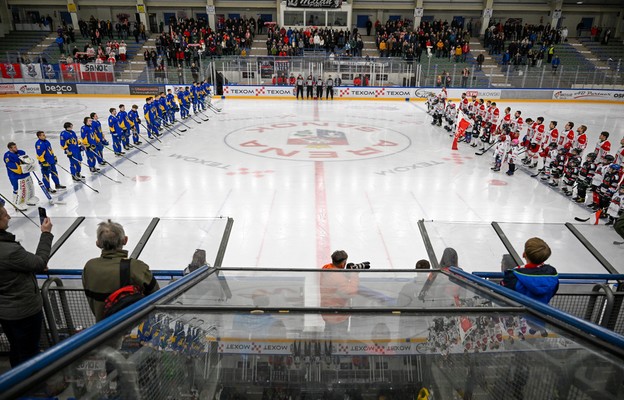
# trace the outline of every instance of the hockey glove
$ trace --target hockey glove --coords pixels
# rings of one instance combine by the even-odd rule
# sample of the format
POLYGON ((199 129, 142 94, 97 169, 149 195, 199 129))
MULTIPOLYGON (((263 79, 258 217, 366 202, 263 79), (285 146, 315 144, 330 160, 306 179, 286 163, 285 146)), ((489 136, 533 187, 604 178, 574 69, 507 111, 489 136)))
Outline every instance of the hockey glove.
POLYGON ((67 150, 66 149, 65 153, 67 156, 68 157, 72 157, 72 155, 73 155, 71 151, 67 150))
POLYGON ((57 163, 58 161, 57 157, 55 155, 54 157, 54 163, 57 163))

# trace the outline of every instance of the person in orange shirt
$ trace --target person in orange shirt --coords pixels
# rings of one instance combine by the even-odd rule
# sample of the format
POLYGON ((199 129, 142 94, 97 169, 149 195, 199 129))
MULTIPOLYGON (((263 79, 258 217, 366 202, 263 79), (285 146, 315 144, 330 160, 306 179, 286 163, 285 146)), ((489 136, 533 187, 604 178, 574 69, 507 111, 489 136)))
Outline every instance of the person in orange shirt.
MULTIPOLYGON (((323 271, 320 277, 320 295, 321 307, 338 309, 347 307, 351 298, 358 292, 359 282, 359 274, 356 272, 335 272, 323 271)), ((323 314, 322 317, 325 322, 325 331, 333 333, 346 333, 348 329, 349 315, 340 313, 341 314, 323 314)), ((348 255, 344 250, 337 250, 331 256, 332 262, 323 266, 322 270, 342 270, 346 268, 348 255)))

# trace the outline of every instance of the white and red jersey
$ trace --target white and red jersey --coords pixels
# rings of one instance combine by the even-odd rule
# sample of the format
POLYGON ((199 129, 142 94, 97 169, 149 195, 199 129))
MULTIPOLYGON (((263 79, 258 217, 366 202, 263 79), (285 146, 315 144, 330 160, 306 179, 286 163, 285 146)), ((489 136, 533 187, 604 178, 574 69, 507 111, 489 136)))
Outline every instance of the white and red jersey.
POLYGON ((533 132, 534 132, 531 141, 532 144, 543 144, 544 140, 544 136, 545 128, 543 124, 538 124, 537 121, 534 125, 533 132))
POLYGON ((511 114, 507 113, 508 114, 505 114, 501 122, 502 126, 509 126, 511 123, 511 114))
POLYGON ((524 122, 522 118, 523 117, 519 117, 513 121, 513 127, 514 131, 519 132, 522 130, 524 122))
POLYGON ((558 144, 559 133, 557 129, 558 128, 555 128, 551 130, 547 136, 547 139, 546 146, 552 143, 558 144))
POLYGON ((499 108, 493 106, 491 111, 490 114, 490 118, 489 122, 491 122, 491 124, 495 126, 497 125, 499 120, 500 114, 499 108))
POLYGON ((611 147, 611 143, 607 140, 603 141, 605 142, 598 141, 597 143, 594 151, 597 155, 597 160, 603 160, 605 156, 609 154, 611 147))
POLYGON ((474 115, 476 112, 478 108, 479 103, 475 100, 476 101, 470 101, 468 105, 468 113, 474 115))
POLYGON ((573 145, 575 140, 575 135, 574 131, 571 129, 566 132, 565 135, 561 135, 561 143, 560 147, 562 144, 564 148, 568 149, 572 148, 573 145))
POLYGON ((460 105, 460 110, 465 113, 467 113, 469 106, 469 99, 466 97, 465 97, 461 100, 460 105))
POLYGON ((478 114, 482 119, 484 122, 487 114, 487 110, 485 104, 481 103, 478 108, 478 114))
POLYGON ((518 146, 510 146, 512 147, 508 150, 507 157, 507 162, 512 164, 516 164, 519 156, 519 150, 518 146))
POLYGON ((439 94, 438 93, 438 98, 444 102, 446 102, 446 100, 448 96, 446 88, 443 88, 439 94))
POLYGON ((582 150, 582 151, 586 149, 587 145, 587 137, 585 133, 581 133, 578 137, 576 137, 574 141, 573 148, 577 148, 582 150))
POLYGON ((624 146, 622 146, 615 154, 615 161, 613 161, 617 164, 620 164, 621 167, 624 168, 624 146))

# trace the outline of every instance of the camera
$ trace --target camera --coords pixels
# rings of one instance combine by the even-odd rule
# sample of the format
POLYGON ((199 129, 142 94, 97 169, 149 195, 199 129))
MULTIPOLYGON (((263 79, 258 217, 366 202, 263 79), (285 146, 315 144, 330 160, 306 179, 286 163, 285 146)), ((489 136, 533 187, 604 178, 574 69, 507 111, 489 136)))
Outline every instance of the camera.
POLYGON ((365 262, 359 263, 353 264, 355 263, 347 263, 346 265, 346 269, 370 269, 370 262, 366 261, 365 262))

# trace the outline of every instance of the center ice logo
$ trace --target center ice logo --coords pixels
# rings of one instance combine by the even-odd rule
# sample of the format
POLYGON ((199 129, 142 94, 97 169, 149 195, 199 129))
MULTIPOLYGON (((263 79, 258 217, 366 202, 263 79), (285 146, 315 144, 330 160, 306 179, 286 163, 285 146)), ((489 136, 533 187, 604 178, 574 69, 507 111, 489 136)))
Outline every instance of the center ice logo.
POLYGON ((226 137, 225 141, 228 146, 236 150, 252 155, 277 159, 301 161, 350 161, 382 157, 398 153, 412 145, 410 139, 402 133, 385 128, 345 122, 335 122, 305 121, 303 122, 285 122, 248 127, 231 132, 226 137))

